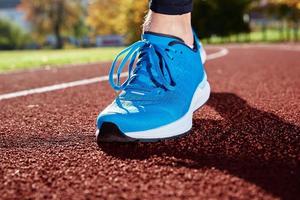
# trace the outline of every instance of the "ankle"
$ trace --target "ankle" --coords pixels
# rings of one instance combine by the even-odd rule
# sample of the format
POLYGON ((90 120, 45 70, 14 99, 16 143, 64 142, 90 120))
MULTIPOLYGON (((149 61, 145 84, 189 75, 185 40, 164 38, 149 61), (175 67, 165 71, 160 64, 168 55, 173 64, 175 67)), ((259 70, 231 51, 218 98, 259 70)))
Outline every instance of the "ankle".
POLYGON ((152 12, 154 11, 149 11, 149 12, 146 17, 145 22, 143 26, 143 32, 148 31, 172 35, 180 38, 183 39, 186 44, 192 47, 194 42, 193 33, 191 26, 191 13, 189 13, 181 15, 167 15, 156 13, 152 12))

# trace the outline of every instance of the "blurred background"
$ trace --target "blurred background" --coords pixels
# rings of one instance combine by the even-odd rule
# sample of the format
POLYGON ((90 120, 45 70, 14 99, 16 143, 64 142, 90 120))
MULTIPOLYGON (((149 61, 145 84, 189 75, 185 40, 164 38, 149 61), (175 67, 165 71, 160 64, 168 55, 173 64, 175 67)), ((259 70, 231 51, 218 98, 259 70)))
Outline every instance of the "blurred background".
MULTIPOLYGON (((140 38, 141 25, 147 10, 148 0, 27 0, 0 0, 0 72, 10 70, 44 66, 80 63, 111 60, 121 47, 140 38)), ((300 14, 300 0, 194 0, 194 9, 192 18, 193 26, 204 43, 211 44, 238 43, 249 43, 266 42, 270 43, 281 42, 298 42, 300 38, 299 24, 300 14)))

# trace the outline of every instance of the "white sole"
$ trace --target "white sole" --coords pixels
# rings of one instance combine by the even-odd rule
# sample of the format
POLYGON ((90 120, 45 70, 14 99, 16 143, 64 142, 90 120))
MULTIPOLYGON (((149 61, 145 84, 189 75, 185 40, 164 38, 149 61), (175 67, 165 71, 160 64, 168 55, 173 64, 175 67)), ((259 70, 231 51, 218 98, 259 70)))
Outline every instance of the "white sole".
POLYGON ((193 114, 197 109, 204 105, 209 98, 210 94, 210 86, 206 78, 198 85, 198 86, 195 93, 194 93, 190 107, 188 111, 184 116, 177 120, 171 123, 157 128, 144 131, 134 132, 123 132, 123 134, 131 138, 142 140, 150 140, 163 139, 175 137, 183 134, 187 132, 192 128, 192 124, 193 114))
POLYGON ((201 47, 200 51, 200 55, 202 63, 202 64, 206 64, 205 63, 207 59, 207 55, 200 41, 200 47, 201 47))

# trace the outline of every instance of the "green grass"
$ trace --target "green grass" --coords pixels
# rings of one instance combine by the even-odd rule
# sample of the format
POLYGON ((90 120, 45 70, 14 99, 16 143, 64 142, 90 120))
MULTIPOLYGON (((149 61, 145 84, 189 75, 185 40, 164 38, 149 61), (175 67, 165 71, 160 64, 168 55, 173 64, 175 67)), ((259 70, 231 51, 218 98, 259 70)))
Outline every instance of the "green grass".
MULTIPOLYGON (((116 55, 124 47, 108 47, 106 48, 73 49, 55 50, 35 50, 13 51, 0 51, 0 73, 6 71, 10 71, 33 68, 38 68, 47 66, 52 67, 62 66, 68 64, 78 64, 95 62, 108 61, 112 60, 116 55)), ((203 42, 212 44, 244 42, 280 42, 286 40, 286 29, 284 35, 285 38, 281 38, 279 31, 275 29, 268 29, 267 31, 266 38, 263 37, 263 33, 260 31, 254 31, 249 34, 232 35, 229 37, 225 37, 223 38, 215 36, 209 39, 211 40, 204 39, 203 42)), ((291 31, 291 36, 293 39, 293 31, 291 31)), ((300 30, 299 32, 299 39, 300 37, 300 30)))
MULTIPOLYGON (((214 36, 209 39, 210 40, 204 39, 204 43, 216 44, 225 43, 236 43, 236 42, 240 43, 251 42, 255 43, 264 42, 271 43, 282 42, 287 41, 286 30, 284 31, 283 36, 279 34, 281 33, 276 29, 267 29, 266 32, 265 38, 264 38, 263 32, 259 30, 258 31, 254 31, 248 34, 249 33, 234 35, 232 35, 228 37, 222 37, 214 36)), ((294 36, 294 34, 293 30, 289 30, 291 31, 291 35, 290 36, 292 40, 294 36)), ((298 37, 300 40, 300 30, 298 33, 298 37)))
POLYGON ((123 47, 108 47, 106 48, 101 48, 79 49, 74 49, 52 50, 31 50, 9 51, 0 51, 0 72, 25 69, 45 67, 46 66, 61 66, 67 64, 78 64, 95 62, 108 61, 112 60, 116 55, 123 47))

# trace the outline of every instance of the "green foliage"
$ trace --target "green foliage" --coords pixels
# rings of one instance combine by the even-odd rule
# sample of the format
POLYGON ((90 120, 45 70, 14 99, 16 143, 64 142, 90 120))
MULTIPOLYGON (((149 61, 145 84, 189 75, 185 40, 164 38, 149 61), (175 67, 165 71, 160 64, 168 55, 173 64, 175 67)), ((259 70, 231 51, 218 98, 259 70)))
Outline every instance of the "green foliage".
POLYGON ((11 23, 8 21, 4 20, 0 20, 0 49, 4 50, 4 49, 8 50, 15 49, 21 49, 25 47, 28 43, 30 40, 29 36, 22 31, 21 28, 16 25, 11 23))
POLYGON ((89 29, 85 22, 83 17, 81 17, 77 22, 76 24, 75 22, 73 29, 73 33, 71 34, 73 34, 75 38, 80 38, 88 35, 89 31, 89 29))
POLYGON ((200 36, 202 38, 207 38, 213 35, 223 36, 227 36, 231 34, 247 32, 250 32, 249 23, 244 21, 244 14, 246 13, 251 2, 251 0, 206 0, 208 1, 200 0, 194 0, 194 10, 192 14, 192 19, 193 27, 195 28, 196 32, 201 33, 200 36))

